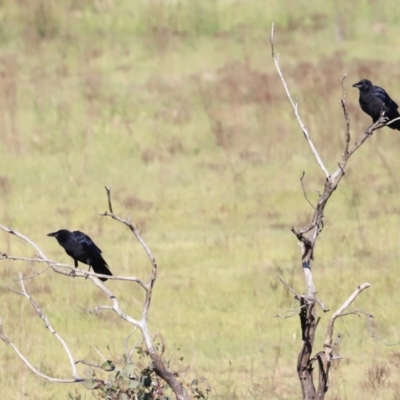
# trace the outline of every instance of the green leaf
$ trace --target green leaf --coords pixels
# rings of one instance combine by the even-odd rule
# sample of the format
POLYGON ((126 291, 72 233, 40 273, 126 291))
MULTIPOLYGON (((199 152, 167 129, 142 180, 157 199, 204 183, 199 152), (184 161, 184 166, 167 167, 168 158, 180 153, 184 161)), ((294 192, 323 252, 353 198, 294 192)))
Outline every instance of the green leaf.
POLYGON ((68 392, 68 398, 72 400, 74 400, 74 397, 72 393, 70 392, 68 392))
POLYGON ((129 400, 129 398, 127 394, 125 393, 123 393, 119 398, 119 400, 129 400))
POLYGON ((118 379, 117 382, 117 386, 121 389, 125 391, 128 387, 129 383, 129 380, 125 378, 121 375, 118 379))
POLYGON ((198 386, 198 381, 199 380, 196 379, 192 380, 192 381, 190 385, 193 386, 198 386))
POLYGON ((140 386, 140 382, 136 380, 132 380, 129 385, 129 389, 135 389, 140 386))
POLYGON ((84 371, 84 375, 87 377, 91 377, 95 376, 95 374, 94 370, 90 368, 86 368, 84 371))
POLYGON ((133 376, 136 368, 136 365, 132 363, 128 364, 127 363, 121 371, 121 375, 126 377, 130 377, 133 376))
POLYGON ((99 382, 93 379, 86 379, 82 382, 85 387, 86 388, 90 390, 96 389, 100 384, 99 382))
POLYGON ((115 369, 115 365, 111 362, 113 361, 108 360, 102 364, 101 368, 106 371, 113 371, 115 369))

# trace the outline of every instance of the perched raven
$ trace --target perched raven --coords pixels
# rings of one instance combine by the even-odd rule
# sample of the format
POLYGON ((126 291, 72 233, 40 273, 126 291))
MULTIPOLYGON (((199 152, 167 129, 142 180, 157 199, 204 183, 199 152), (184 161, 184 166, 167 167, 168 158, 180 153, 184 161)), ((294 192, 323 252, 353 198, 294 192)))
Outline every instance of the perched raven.
MULTIPOLYGON (((382 111, 385 112, 384 116, 390 121, 399 117, 398 106, 390 97, 386 91, 383 88, 373 85, 372 82, 366 79, 363 79, 356 83, 352 86, 358 88, 360 92, 359 101, 361 108, 365 113, 372 117, 374 123, 379 119, 382 111)), ((392 129, 400 130, 400 119, 386 126, 392 129)))
MULTIPOLYGON (((63 229, 53 233, 50 233, 46 236, 51 236, 56 238, 58 242, 64 249, 69 256, 73 258, 75 267, 76 269, 78 266, 78 261, 83 263, 89 265, 89 272, 91 266, 94 272, 100 274, 113 276, 101 254, 101 251, 91 239, 91 238, 84 233, 79 231, 71 231, 63 229)), ((104 282, 108 279, 106 278, 98 278, 104 282)))

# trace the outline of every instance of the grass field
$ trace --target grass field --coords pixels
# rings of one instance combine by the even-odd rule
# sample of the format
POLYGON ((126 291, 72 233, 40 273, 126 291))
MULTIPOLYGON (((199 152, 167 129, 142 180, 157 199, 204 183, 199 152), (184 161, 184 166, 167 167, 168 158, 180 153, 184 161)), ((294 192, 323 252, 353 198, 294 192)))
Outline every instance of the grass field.
MULTIPOLYGON (((397 103, 400 99, 399 45, 400 41, 400 11, 397 2, 340 1, 196 0, 119 0, 0 1, 0 222, 30 236, 48 256, 65 263, 71 260, 47 233, 62 228, 83 230, 101 247, 113 273, 149 277, 150 269, 147 259, 127 229, 113 221, 98 216, 108 207, 104 187, 111 185, 116 213, 131 215, 160 265, 150 316, 150 330, 163 334, 170 354, 178 349, 184 360, 177 368, 191 367, 185 378, 206 376, 215 399, 299 399, 301 395, 296 372, 296 360, 301 344, 298 316, 284 320, 273 317, 292 308, 293 300, 277 280, 280 274, 300 292, 304 291, 299 249, 290 228, 306 226, 312 210, 304 198, 299 179, 305 170, 305 187, 310 198, 316 200, 315 190, 323 187, 323 177, 299 129, 272 62, 269 45, 270 23, 275 22, 276 51, 280 54, 280 63, 293 95, 299 98, 301 115, 330 172, 334 170, 343 150, 345 126, 340 105, 340 77, 347 73, 346 85, 353 138, 361 137, 370 120, 358 107, 358 92, 350 85, 365 77, 386 88, 397 103)), ((334 311, 361 282, 373 284, 353 305, 374 315, 373 332, 389 343, 400 342, 400 312, 398 301, 400 254, 399 240, 400 212, 400 134, 387 128, 375 133, 355 155, 340 186, 326 209, 326 226, 316 249, 314 277, 322 301, 334 311)), ((27 282, 27 288, 46 312, 57 332, 65 338, 76 358, 101 362, 95 348, 108 358, 120 358, 123 352, 123 340, 132 329, 111 313, 92 315, 87 311, 108 301, 89 281, 69 278, 49 272, 27 282)), ((389 347, 370 336, 364 319, 352 316, 337 321, 337 332, 344 334, 339 348, 343 358, 333 369, 328 399, 399 399, 400 346, 389 347)), ((71 377, 67 359, 57 341, 47 332, 27 301, 8 290, 19 271, 30 274, 32 265, 1 261, 0 316, 6 334, 41 371, 57 377, 71 377)), ((0 383, 2 399, 64 399, 73 387, 51 384, 33 375, 4 343, 0 343, 0 383)), ((107 282, 119 297, 126 314, 139 315, 142 298, 139 289, 125 282, 107 282)), ((0 251, 10 254, 32 256, 32 249, 6 234, 0 232, 0 251)), ((328 315, 323 315, 316 343, 322 348, 328 315)))

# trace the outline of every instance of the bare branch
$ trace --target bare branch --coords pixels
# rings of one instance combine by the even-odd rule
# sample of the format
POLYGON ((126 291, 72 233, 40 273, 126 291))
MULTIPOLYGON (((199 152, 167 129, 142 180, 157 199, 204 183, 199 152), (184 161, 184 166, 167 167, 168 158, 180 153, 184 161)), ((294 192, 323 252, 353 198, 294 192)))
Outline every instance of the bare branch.
POLYGON ((0 253, 0 260, 22 261, 33 262, 38 262, 38 263, 42 262, 46 262, 46 261, 40 258, 39 258, 19 257, 6 254, 7 253, 0 253))
MULTIPOLYGON (((274 26, 272 25, 270 41, 272 57, 287 96, 294 111, 295 116, 299 124, 315 158, 325 175, 324 191, 317 191, 318 199, 315 206, 311 221, 305 228, 301 229, 292 228, 291 230, 297 237, 301 250, 301 259, 303 272, 307 290, 307 294, 299 297, 296 292, 292 290, 300 304, 300 321, 302 333, 302 348, 297 359, 297 370, 303 393, 303 399, 323 399, 329 387, 328 381, 330 362, 334 357, 332 350, 332 338, 334 321, 340 316, 348 315, 343 312, 351 303, 360 291, 365 289, 369 284, 362 285, 332 317, 330 321, 330 325, 324 350, 311 357, 313 349, 317 325, 320 319, 316 313, 315 303, 320 304, 324 312, 329 311, 320 300, 316 298, 316 290, 313 279, 312 268, 312 262, 317 240, 324 227, 324 213, 325 207, 345 174, 345 168, 349 159, 353 155, 375 130, 379 129, 388 123, 383 112, 377 122, 371 125, 361 139, 351 149, 350 120, 346 103, 346 93, 344 83, 346 75, 340 79, 342 92, 341 104, 345 120, 345 138, 344 151, 335 172, 330 175, 324 165, 299 115, 297 103, 293 100, 279 65, 279 57, 275 54, 274 43, 274 26), (312 365, 313 361, 318 361, 319 373, 318 389, 316 390, 313 379, 313 369, 312 365)), ((307 200, 303 183, 304 172, 301 180, 303 192, 307 200)))
POLYGON ((94 348, 96 352, 97 352, 104 362, 108 361, 106 359, 96 347, 94 348))
MULTIPOLYGON (((139 233, 131 222, 130 218, 122 219, 113 213, 110 189, 106 188, 108 200, 109 211, 101 215, 108 216, 124 224, 130 229, 145 251, 152 265, 151 275, 148 283, 145 283, 141 280, 135 277, 125 277, 104 275, 78 269, 66 264, 61 264, 47 258, 46 256, 35 243, 25 236, 7 227, 0 225, 1 229, 20 238, 30 244, 37 252, 39 256, 34 258, 18 257, 8 255, 4 253, 0 253, 0 260, 6 259, 16 261, 25 261, 37 263, 45 263, 56 272, 65 275, 70 275, 87 278, 109 297, 112 305, 105 305, 96 307, 90 312, 93 313, 102 310, 112 310, 120 317, 140 330, 143 339, 146 345, 146 349, 152 360, 154 370, 171 388, 174 392, 178 400, 188 400, 188 394, 176 375, 167 369, 160 355, 154 347, 147 325, 148 314, 152 296, 152 292, 157 275, 157 264, 155 259, 149 248, 139 233), (108 279, 131 281, 140 285, 145 290, 145 295, 140 320, 134 318, 122 312, 117 298, 111 290, 95 277, 104 277, 108 279)), ((29 301, 44 323, 46 328, 59 340, 68 356, 75 379, 67 380, 62 380, 46 376, 34 368, 19 351, 16 347, 4 334, 2 325, 0 325, 0 338, 13 348, 30 369, 43 378, 56 382, 63 382, 68 383, 85 381, 77 375, 76 365, 68 348, 65 342, 56 332, 51 326, 47 317, 38 305, 26 291, 24 282, 27 278, 19 274, 18 280, 22 288, 22 292, 15 292, 26 297, 29 301)), ((46 269, 29 277, 31 278, 45 271, 46 269)))
POLYGON ((332 352, 332 346, 334 326, 335 320, 339 317, 351 314, 358 314, 362 311, 357 310, 349 313, 343 313, 351 304, 362 291, 370 287, 372 285, 369 283, 365 283, 358 286, 356 289, 342 305, 331 317, 329 323, 328 322, 327 334, 324 345, 325 351, 325 358, 328 363, 332 352))
POLYGON ((371 337, 380 341, 381 342, 387 347, 397 346, 400 345, 400 341, 392 343, 390 343, 385 340, 379 336, 374 333, 372 327, 371 328, 371 323, 373 316, 369 314, 365 313, 365 314, 367 317, 367 326, 368 332, 369 332, 371 337))
POLYGON ((106 191, 108 200, 108 204, 109 210, 113 215, 113 210, 111 198, 111 188, 108 188, 106 185, 105 187, 106 191))
POLYGON ((72 379, 64 379, 51 377, 47 375, 44 374, 38 370, 30 363, 13 343, 2 334, 0 337, 0 339, 7 343, 9 346, 13 348, 13 349, 20 358, 27 366, 29 369, 37 375, 51 382, 64 383, 77 383, 82 382, 85 380, 80 378, 72 379))
POLYGON ((142 246, 146 253, 149 259, 152 266, 152 271, 149 283, 145 287, 146 292, 144 304, 142 311, 142 320, 147 321, 149 307, 151 302, 152 294, 153 287, 156 280, 157 274, 157 264, 155 258, 146 243, 132 223, 130 217, 126 219, 121 218, 114 214, 112 210, 111 190, 109 188, 105 187, 107 195, 109 208, 109 211, 99 215, 103 216, 107 216, 127 226, 131 231, 142 246))
MULTIPOLYGON (((37 263, 47 263, 48 267, 43 270, 36 273, 30 276, 26 276, 21 279, 25 280, 30 279, 45 272, 50 266, 53 270, 57 273, 69 276, 88 278, 89 276, 96 277, 104 277, 110 280, 130 281, 139 284, 143 289, 147 290, 147 285, 140 279, 136 277, 130 276, 131 277, 115 275, 111 276, 102 274, 95 273, 91 271, 85 271, 68 264, 64 264, 45 258, 46 259, 36 258, 29 258, 13 256, 5 254, 0 255, 0 260, 25 261, 29 261, 37 263), (70 272, 65 272, 59 268, 66 268, 70 270, 70 272)), ((17 237, 20 233, 14 233, 17 237)), ((14 280, 19 282, 19 278, 14 280)))
POLYGON ((39 257, 43 259, 47 259, 47 258, 40 248, 31 240, 27 237, 16 231, 2 225, 0 225, 0 229, 1 229, 20 238, 25 241, 32 246, 36 250, 39 255, 39 257))
POLYGON ((90 311, 90 313, 95 313, 96 311, 105 309, 114 311, 118 315, 123 319, 137 327, 141 328, 142 323, 139 321, 122 312, 120 308, 118 300, 114 293, 100 281, 96 279, 91 278, 92 282, 101 290, 108 296, 112 303, 112 306, 99 306, 90 311))
POLYGON ((350 296, 337 311, 332 315, 331 320, 336 318, 342 314, 351 304, 362 291, 370 287, 372 285, 369 283, 366 283, 359 285, 355 290, 350 296))
POLYGON ((147 324, 148 312, 150 305, 152 296, 152 292, 157 276, 157 263, 149 248, 137 230, 132 223, 130 218, 122 219, 113 213, 110 188, 106 188, 109 210, 100 215, 109 217, 127 226, 131 231, 142 246, 146 253, 150 261, 152 268, 150 279, 145 289, 145 297, 142 309, 142 313, 140 322, 122 313, 117 300, 110 290, 99 282, 94 282, 100 289, 107 293, 113 304, 112 309, 122 318, 139 328, 145 343, 147 351, 153 362, 154 372, 168 383, 175 394, 178 400, 188 400, 188 395, 185 389, 174 374, 167 369, 161 357, 154 348, 147 324))
POLYGON ((300 297, 294 289, 280 276, 278 278, 289 291, 292 292, 292 293, 297 300, 300 300, 300 297))
POLYGON ((275 56, 274 43, 274 24, 272 24, 270 41, 271 45, 271 50, 273 59, 279 76, 283 84, 285 91, 294 111, 297 120, 308 143, 311 149, 311 150, 315 157, 326 178, 328 179, 330 175, 316 149, 312 141, 309 133, 302 121, 298 111, 298 104, 294 102, 292 98, 285 80, 279 66, 279 56, 277 57, 275 56))
POLYGON ((130 360, 133 351, 140 339, 138 339, 130 351, 128 346, 129 342, 129 339, 133 336, 137 329, 137 327, 135 327, 133 331, 124 339, 124 343, 125 353, 126 358, 130 360))
POLYGON ((82 364, 87 365, 91 367, 98 368, 102 368, 102 365, 96 363, 83 360, 78 360, 74 362, 76 363, 74 364, 82 364))
POLYGON ((319 299, 315 297, 314 299, 320 306, 324 312, 328 312, 331 310, 325 306, 319 299))
POLYGON ((350 132, 350 120, 347 109, 346 102, 346 93, 344 85, 344 82, 347 75, 344 75, 344 76, 340 78, 341 84, 342 94, 342 98, 340 102, 342 107, 345 119, 346 125, 346 133, 345 148, 344 152, 343 157, 347 156, 349 152, 349 147, 351 139, 350 132))
POLYGON ((13 279, 13 281, 26 280, 28 280, 36 277, 44 273, 50 268, 52 267, 48 266, 47 267, 40 271, 37 271, 37 272, 33 274, 28 276, 24 276, 21 278, 13 279))
POLYGON ((17 293, 26 297, 30 302, 33 307, 45 324, 45 326, 59 341, 67 354, 71 367, 72 371, 73 379, 64 379, 51 377, 41 372, 35 368, 19 350, 15 344, 13 343, 5 336, 3 326, 0 319, 0 339, 4 341, 8 345, 13 348, 13 349, 20 358, 27 366, 29 369, 37 375, 47 380, 52 382, 63 383, 79 383, 85 380, 78 376, 71 352, 65 342, 57 332, 51 326, 47 317, 42 310, 38 305, 27 292, 25 287, 23 278, 21 273, 19 273, 20 277, 20 283, 22 288, 22 292, 17 292, 17 293))
POLYGON ((66 343, 63 339, 54 329, 50 323, 47 316, 43 312, 41 308, 26 291, 25 284, 21 273, 19 273, 20 282, 23 294, 30 302, 32 306, 36 312, 43 321, 46 327, 56 338, 61 344, 68 357, 72 371, 72 375, 73 375, 75 379, 80 379, 79 375, 78 375, 74 361, 70 350, 66 343))
POLYGON ((114 308, 111 306, 98 306, 93 309, 89 310, 89 313, 93 314, 100 310, 113 310, 114 312, 114 308))
POLYGON ((304 306, 300 306, 302 307, 297 307, 292 309, 285 312, 288 315, 283 315, 283 313, 275 312, 277 313, 272 314, 273 317, 281 319, 286 319, 294 317, 294 316, 298 315, 302 308, 306 307, 304 306))
POLYGON ((373 318, 373 315, 364 311, 360 309, 355 309, 355 310, 340 314, 339 317, 341 317, 349 315, 357 315, 359 316, 364 315, 368 317, 369 318, 373 318))
POLYGON ((303 180, 305 175, 305 171, 303 171, 303 173, 300 179, 301 184, 304 196, 306 200, 315 211, 315 207, 308 198, 307 195, 306 191, 305 190, 303 180))

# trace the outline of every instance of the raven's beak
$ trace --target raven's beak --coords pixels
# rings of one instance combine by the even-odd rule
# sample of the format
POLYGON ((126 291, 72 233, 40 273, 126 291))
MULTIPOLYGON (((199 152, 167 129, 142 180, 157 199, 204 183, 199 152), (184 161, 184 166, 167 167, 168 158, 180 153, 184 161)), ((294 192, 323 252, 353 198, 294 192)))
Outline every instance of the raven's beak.
POLYGON ((353 83, 352 87, 360 88, 361 86, 361 85, 359 82, 354 84, 353 83))
POLYGON ((47 234, 48 235, 46 236, 57 237, 57 232, 55 232, 47 234))

